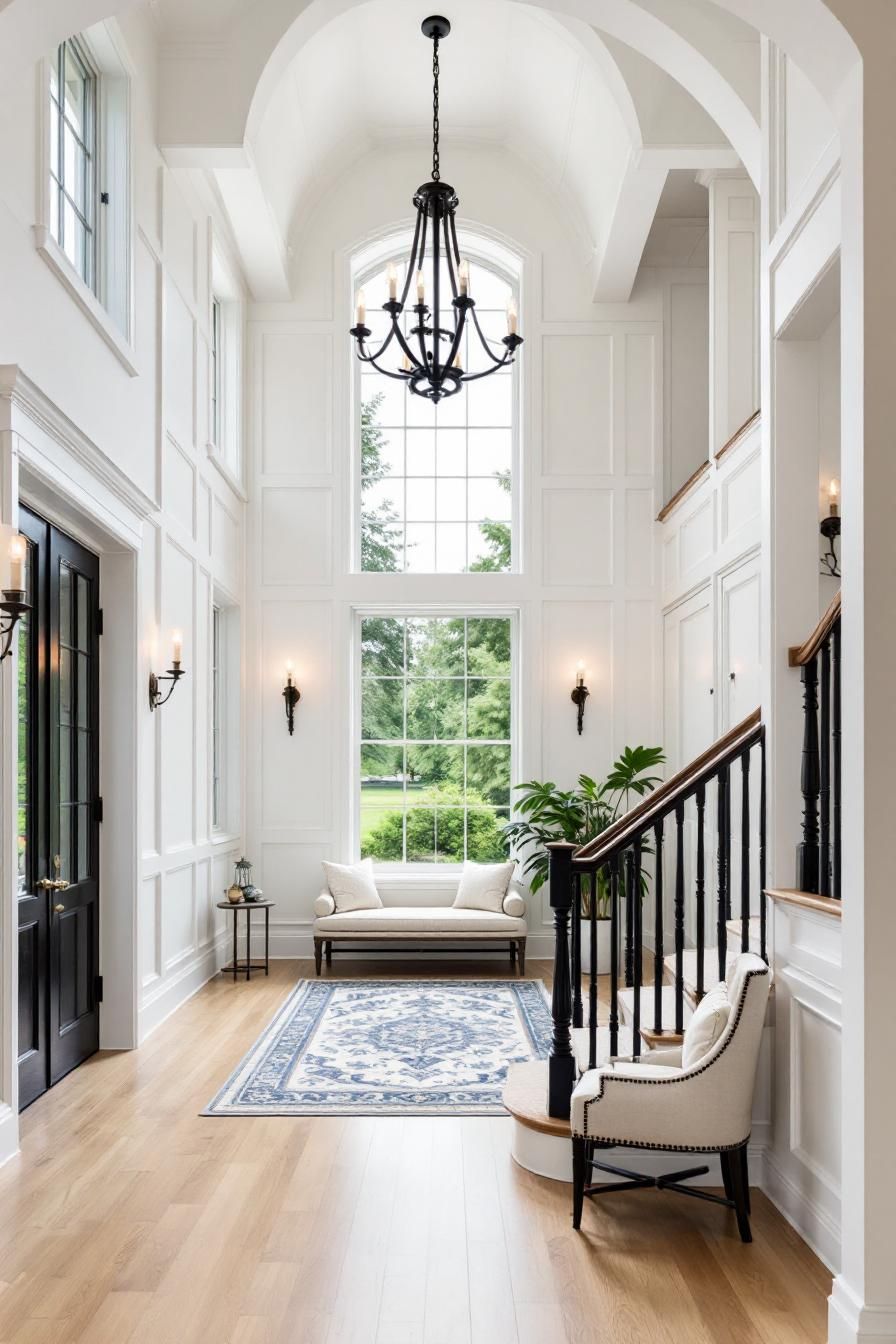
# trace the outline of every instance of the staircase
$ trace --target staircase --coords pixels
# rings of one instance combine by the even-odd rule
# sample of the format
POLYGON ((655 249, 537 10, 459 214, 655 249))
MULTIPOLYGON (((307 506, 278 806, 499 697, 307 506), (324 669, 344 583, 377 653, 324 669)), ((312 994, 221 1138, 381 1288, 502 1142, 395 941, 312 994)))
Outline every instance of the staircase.
POLYGON ((569 1116, 570 1097, 577 1075, 613 1055, 638 1055, 679 1040, 696 1004, 740 951, 754 950, 766 956, 765 837, 765 733, 757 710, 593 841, 580 848, 564 843, 550 845, 550 901, 555 917, 555 959, 553 997, 553 1042, 548 1068, 548 1115, 558 1120, 569 1116), (581 880, 587 874, 594 880, 604 871, 610 895, 611 948, 608 966, 598 966, 596 902, 588 918, 581 917, 581 880), (584 995, 581 970, 583 938, 590 949, 590 970, 584 995), (600 1007, 599 977, 606 977, 608 1004, 600 1007), (651 942, 645 972, 645 942, 651 942))

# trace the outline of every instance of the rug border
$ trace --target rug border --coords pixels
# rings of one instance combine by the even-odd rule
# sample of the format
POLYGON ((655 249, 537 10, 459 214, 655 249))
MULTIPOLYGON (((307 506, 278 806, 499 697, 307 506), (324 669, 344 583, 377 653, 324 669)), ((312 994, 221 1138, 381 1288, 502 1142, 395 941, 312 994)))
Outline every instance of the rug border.
MULTIPOLYGON (((199 1117, 227 1119, 277 1119, 288 1118, 307 1119, 341 1117, 374 1118, 379 1116, 392 1118, 473 1117, 509 1118, 509 1112, 471 1108, 459 1110, 423 1106, 412 1111, 387 1107, 360 1111, 324 1106, 313 1112, 282 1108, 273 1113, 259 1110, 226 1111, 214 1109, 240 1073, 261 1039, 273 1033, 294 1000, 306 986, 329 985, 368 986, 376 984, 389 987, 419 984, 443 984, 497 986, 517 986, 529 984, 539 987, 546 1006, 551 1009, 551 995, 542 977, 526 976, 502 979, 484 979, 480 977, 456 977, 444 976, 429 976, 422 980, 390 977, 314 978, 304 977, 296 982, 270 1020, 243 1055, 205 1108, 198 1112, 199 1117)), ((528 1023, 523 1022, 530 1037, 528 1023)))

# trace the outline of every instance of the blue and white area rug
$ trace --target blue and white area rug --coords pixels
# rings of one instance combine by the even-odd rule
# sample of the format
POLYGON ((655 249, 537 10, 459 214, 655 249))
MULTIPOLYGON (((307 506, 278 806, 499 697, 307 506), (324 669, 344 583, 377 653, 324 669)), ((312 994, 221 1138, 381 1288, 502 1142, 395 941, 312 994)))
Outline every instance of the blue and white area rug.
POLYGON ((203 1114, 220 1116, 299 1115, 487 1115, 504 1113, 501 1097, 508 1064, 548 1057, 553 1026, 546 990, 541 980, 491 981, 420 980, 416 981, 301 981, 270 1024, 203 1114))

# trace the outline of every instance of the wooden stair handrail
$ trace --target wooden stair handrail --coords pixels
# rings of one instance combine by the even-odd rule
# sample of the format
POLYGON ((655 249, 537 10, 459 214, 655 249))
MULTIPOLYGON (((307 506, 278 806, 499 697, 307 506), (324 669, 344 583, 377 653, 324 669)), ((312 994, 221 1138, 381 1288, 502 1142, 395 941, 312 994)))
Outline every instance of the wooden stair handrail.
POLYGON ((812 633, 802 645, 791 647, 788 652, 788 665, 793 668, 807 665, 815 657, 830 635, 841 614, 841 593, 839 589, 812 633))
POLYGON ((677 802, 687 796, 701 780, 708 780, 724 765, 736 758, 759 738, 761 731, 761 711, 759 707, 732 729, 688 765, 664 782, 600 835, 576 851, 574 862, 587 861, 589 865, 602 862, 642 834, 677 802))

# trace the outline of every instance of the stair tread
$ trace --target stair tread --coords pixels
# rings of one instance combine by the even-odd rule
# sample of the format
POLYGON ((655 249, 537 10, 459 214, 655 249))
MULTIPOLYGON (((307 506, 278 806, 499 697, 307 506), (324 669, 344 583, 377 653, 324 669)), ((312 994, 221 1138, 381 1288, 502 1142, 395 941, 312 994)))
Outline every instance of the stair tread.
MULTIPOLYGON (((662 1028, 667 1031, 673 1031, 675 1026, 676 992, 674 984, 664 984, 661 988, 661 1016, 662 1028)), ((649 1029, 652 1033, 655 1028, 655 997, 653 984, 640 988, 640 1024, 642 1029, 649 1029)), ((635 1000, 635 988, 626 988, 619 991, 619 1001, 621 1016, 628 1026, 632 1026, 635 1000)), ((683 1002, 683 1021, 685 1026, 693 1014, 693 1004, 686 991, 683 1002)))

